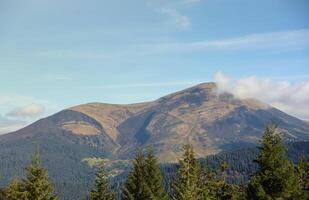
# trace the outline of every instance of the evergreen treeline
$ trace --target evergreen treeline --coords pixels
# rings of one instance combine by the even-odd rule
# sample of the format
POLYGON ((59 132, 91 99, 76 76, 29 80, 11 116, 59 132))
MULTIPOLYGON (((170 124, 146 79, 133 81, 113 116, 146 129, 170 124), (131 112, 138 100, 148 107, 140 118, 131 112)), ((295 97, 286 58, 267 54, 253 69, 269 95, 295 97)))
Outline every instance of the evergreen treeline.
POLYGON ((58 198, 54 192, 53 186, 51 184, 48 179, 48 175, 47 170, 42 167, 40 163, 39 153, 37 152, 33 155, 31 163, 26 169, 26 177, 21 180, 13 178, 9 185, 3 190, 3 196, 0 198, 7 200, 57 200, 58 198))
MULTIPOLYGON (((133 166, 127 177, 125 182, 121 187, 122 192, 113 191, 108 184, 108 175, 105 171, 104 164, 99 167, 93 187, 89 195, 86 199, 93 200, 112 200, 116 199, 131 200, 225 200, 240 200, 244 199, 253 200, 305 200, 309 199, 309 163, 304 156, 302 157, 297 165, 288 159, 287 150, 282 141, 276 126, 270 125, 265 130, 258 153, 254 161, 256 170, 250 177, 248 184, 237 184, 227 181, 227 175, 230 168, 224 159, 220 160, 217 165, 212 166, 207 162, 201 162, 196 159, 192 145, 188 144, 183 146, 183 154, 176 167, 177 173, 171 172, 170 181, 165 181, 162 175, 159 163, 152 149, 142 150, 138 150, 133 161, 133 166)), ((26 169, 26 175, 24 179, 20 179, 13 178, 11 182, 7 187, 0 190, 0 200, 54 200, 58 199, 51 184, 48 179, 47 169, 42 168, 40 163, 39 154, 37 153, 33 156, 31 164, 26 169)))

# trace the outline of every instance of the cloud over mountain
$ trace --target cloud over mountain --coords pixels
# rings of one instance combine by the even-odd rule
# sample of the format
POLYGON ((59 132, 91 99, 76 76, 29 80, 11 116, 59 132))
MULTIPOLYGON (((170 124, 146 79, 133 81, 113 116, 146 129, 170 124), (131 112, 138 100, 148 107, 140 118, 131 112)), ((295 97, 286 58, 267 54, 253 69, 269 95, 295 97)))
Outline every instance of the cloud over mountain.
POLYGON ((24 118, 28 118, 37 117, 44 113, 45 109, 44 105, 38 104, 33 104, 35 103, 27 105, 26 106, 18 107, 7 113, 6 114, 7 117, 24 118))
POLYGON ((255 98, 268 103, 288 113, 296 116, 303 119, 308 120, 309 118, 309 81, 305 81, 301 82, 293 83, 286 81, 276 81, 266 78, 260 78, 255 76, 251 76, 235 80, 232 79, 221 72, 215 74, 214 78, 217 83, 219 87, 219 91, 229 92, 235 95, 236 97, 244 99, 245 98, 255 98))

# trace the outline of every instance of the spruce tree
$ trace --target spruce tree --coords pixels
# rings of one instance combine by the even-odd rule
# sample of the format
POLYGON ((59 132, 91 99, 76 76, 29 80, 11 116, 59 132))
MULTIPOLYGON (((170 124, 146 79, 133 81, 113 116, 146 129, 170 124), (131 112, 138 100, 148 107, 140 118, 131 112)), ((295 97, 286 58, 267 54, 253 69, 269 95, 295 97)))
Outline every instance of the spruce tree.
POLYGON ((174 191, 173 195, 173 199, 178 200, 196 200, 201 199, 202 195, 202 191, 200 185, 200 175, 201 173, 199 164, 196 159, 194 153, 192 145, 184 145, 183 148, 183 154, 182 159, 178 162, 180 163, 180 167, 177 173, 176 181, 174 183, 173 187, 174 191))
POLYGON ((115 195, 112 191, 111 193, 108 183, 108 178, 106 173, 104 167, 103 163, 102 163, 96 174, 95 185, 90 194, 90 200, 113 200, 115 199, 115 195))
POLYGON ((294 168, 293 164, 289 161, 286 154, 286 150, 277 131, 277 127, 275 125, 271 125, 266 128, 262 140, 262 145, 260 148, 260 153, 255 161, 258 165, 259 169, 251 178, 247 191, 247 195, 248 199, 261 200, 286 199, 292 199, 294 194, 298 192, 300 188, 298 183, 297 178, 294 172, 294 168))
POLYGON ((203 173, 202 180, 202 192, 203 196, 202 199, 205 200, 239 200, 240 198, 241 193, 238 186, 233 184, 229 184, 225 182, 226 176, 226 171, 228 167, 227 163, 225 162, 220 162, 220 170, 215 171, 211 170, 206 167, 206 171, 203 173))
POLYGON ((207 165, 203 173, 202 174, 201 181, 200 185, 202 186, 202 195, 201 199, 204 200, 217 200, 217 195, 219 187, 218 186, 218 182, 216 177, 216 173, 212 170, 208 168, 208 166, 207 165))
POLYGON ((122 196, 122 200, 142 200, 151 199, 152 195, 151 190, 148 186, 145 178, 146 170, 146 164, 144 156, 142 151, 138 150, 133 162, 133 168, 130 172, 128 176, 127 180, 124 185, 122 196))
POLYGON ((11 182, 9 184, 4 191, 4 195, 6 197, 3 199, 12 200, 28 200, 27 196, 27 192, 25 190, 23 183, 15 178, 13 178, 11 182))
POLYGON ((22 184, 26 193, 26 199, 29 200, 56 200, 58 199, 55 194, 53 188, 48 179, 48 174, 47 170, 42 167, 40 163, 39 153, 37 152, 32 156, 32 160, 31 163, 26 169, 26 177, 27 178, 23 179, 22 184))
POLYGON ((297 172, 298 179, 301 189, 301 190, 298 196, 297 195, 297 199, 305 200, 309 199, 309 162, 304 158, 306 157, 302 156, 299 163, 298 164, 296 168, 296 172, 297 172))
POLYGON ((162 175, 160 169, 160 167, 152 149, 150 148, 149 147, 147 154, 147 156, 145 160, 145 177, 147 186, 150 188, 152 194, 151 197, 152 200, 165 200, 167 199, 167 195, 164 188, 163 183, 162 175))

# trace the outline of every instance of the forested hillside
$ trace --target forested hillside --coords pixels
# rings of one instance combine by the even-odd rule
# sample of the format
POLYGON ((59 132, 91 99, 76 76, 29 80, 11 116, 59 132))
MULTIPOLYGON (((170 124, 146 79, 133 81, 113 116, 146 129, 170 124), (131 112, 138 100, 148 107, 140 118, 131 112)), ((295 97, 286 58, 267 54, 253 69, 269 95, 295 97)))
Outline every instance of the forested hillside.
MULTIPOLYGON (((80 146, 76 145, 67 146, 67 144, 62 146, 52 146, 52 142, 49 150, 49 148, 40 149, 42 165, 48 169, 50 178, 55 187, 56 192, 62 200, 80 199, 88 194, 94 179, 97 168, 97 165, 91 167, 86 162, 82 162, 82 159, 87 156, 91 155, 98 158, 104 155, 102 155, 92 149, 83 148, 82 154, 74 154, 74 148, 81 148, 80 146), (53 151, 53 149, 58 149, 54 155, 57 161, 46 159, 45 154, 53 151)), ((256 157, 258 152, 258 148, 246 148, 240 150, 229 152, 224 152, 217 155, 211 155, 204 159, 198 159, 202 166, 207 166, 214 169, 218 168, 221 162, 224 161, 228 164, 227 175, 226 181, 230 183, 242 184, 248 181, 249 174, 251 174, 257 169, 257 165, 253 161, 256 157)), ((0 174, 0 180, 2 186, 6 185, 13 176, 20 177, 24 176, 24 168, 29 164, 32 153, 35 152, 37 148, 34 143, 33 147, 23 154, 17 155, 13 153, 6 157, 6 152, 0 152, 1 163, 0 174)), ((124 182, 131 167, 130 162, 118 163, 106 168, 108 172, 112 172, 116 167, 122 174, 110 177, 109 180, 112 188, 117 192, 122 187, 122 183, 124 182)), ((296 163, 302 154, 309 155, 309 142, 295 142, 287 145, 289 158, 296 163)), ((161 164, 161 169, 166 188, 169 190, 169 184, 173 178, 179 164, 169 164, 161 164)))

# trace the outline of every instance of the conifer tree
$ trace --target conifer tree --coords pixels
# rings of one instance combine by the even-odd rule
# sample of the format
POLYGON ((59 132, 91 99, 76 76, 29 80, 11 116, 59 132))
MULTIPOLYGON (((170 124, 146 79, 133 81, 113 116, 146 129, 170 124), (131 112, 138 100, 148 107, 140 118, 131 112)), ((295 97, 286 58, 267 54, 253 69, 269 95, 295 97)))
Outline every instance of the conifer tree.
POLYGON ((221 161, 220 164, 220 174, 221 174, 219 179, 217 182, 217 189, 216 198, 222 200, 234 200, 239 199, 239 189, 237 185, 231 184, 226 183, 226 179, 227 173, 228 165, 225 161, 221 161))
POLYGON ((276 130, 277 127, 275 125, 271 125, 266 128, 262 140, 262 145, 260 148, 260 153, 255 161, 258 165, 259 169, 251 178, 247 191, 247 195, 248 199, 261 200, 286 199, 292 199, 294 194, 298 192, 300 188, 298 183, 297 178, 294 172, 294 168, 293 164, 289 161, 286 154, 286 150, 283 144, 279 135, 276 130))
POLYGON ((150 188, 152 194, 151 197, 152 200, 165 200, 167 199, 167 195, 164 188, 163 183, 162 175, 160 169, 160 167, 152 149, 150 148, 149 147, 147 154, 147 156, 145 160, 145 177, 147 186, 150 188))
POLYGON ((108 183, 108 178, 104 168, 104 164, 102 163, 96 174, 95 185, 90 194, 90 200, 114 200, 115 198, 115 194, 111 191, 110 190, 108 183))
POLYGON ((203 173, 201 178, 201 182, 200 184, 202 187, 202 195, 201 199, 204 200, 217 200, 216 196, 217 196, 218 191, 219 187, 218 186, 218 182, 216 177, 216 173, 212 170, 210 170, 206 165, 206 168, 203 173))
POLYGON ((184 145, 183 148, 183 153, 184 151, 182 158, 179 162, 180 163, 180 167, 177 174, 176 180, 174 183, 173 188, 174 190, 173 199, 178 200, 196 200, 201 199, 202 195, 202 191, 200 185, 200 175, 201 173, 199 164, 196 159, 194 153, 192 145, 184 145))
POLYGON ((26 199, 29 200, 56 200, 58 199, 55 194, 53 188, 48 179, 48 175, 47 170, 42 167, 40 163, 40 160, 38 151, 33 155, 31 163, 26 169, 26 178, 22 180, 22 185, 24 188, 25 193, 26 191, 26 199))
POLYGON ((145 168, 146 164, 144 156, 142 151, 138 150, 133 162, 133 168, 129 174, 128 178, 125 184, 124 185, 122 197, 123 200, 142 200, 151 199, 152 195, 151 190, 148 186, 145 177, 146 172, 145 168))
POLYGON ((239 200, 241 194, 239 190, 238 186, 237 186, 233 184, 229 184, 225 182, 226 176, 226 171, 229 165, 225 162, 221 162, 220 165, 220 170, 214 171, 207 168, 202 177, 202 192, 203 196, 202 199, 205 200, 239 200))
POLYGON ((296 172, 297 172, 298 179, 301 189, 300 194, 296 197, 299 199, 300 199, 304 200, 309 199, 309 162, 304 158, 306 157, 302 156, 299 163, 298 164, 296 168, 296 172))
POLYGON ((27 192, 25 190, 23 183, 15 178, 12 179, 12 180, 6 188, 4 192, 5 194, 3 195, 6 197, 2 199, 13 200, 27 200, 27 192))

